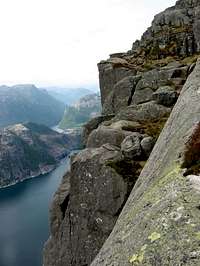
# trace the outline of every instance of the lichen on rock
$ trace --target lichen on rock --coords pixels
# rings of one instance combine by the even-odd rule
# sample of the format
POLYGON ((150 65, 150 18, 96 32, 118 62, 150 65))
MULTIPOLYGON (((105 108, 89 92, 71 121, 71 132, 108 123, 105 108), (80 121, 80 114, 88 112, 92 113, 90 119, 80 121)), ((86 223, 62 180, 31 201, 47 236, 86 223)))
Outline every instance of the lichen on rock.
POLYGON ((197 123, 200 117, 200 107, 198 103, 200 99, 198 92, 200 76, 200 61, 186 83, 175 107, 172 112, 168 121, 156 144, 152 153, 139 178, 111 234, 98 255, 91 265, 93 266, 102 265, 122 265, 127 266, 131 264, 136 265, 198 265, 199 261, 199 220, 200 216, 199 207, 200 194, 194 185, 194 178, 189 180, 184 174, 184 170, 181 163, 180 155, 184 149, 184 139, 190 139, 189 150, 196 141, 196 132, 194 128, 198 128, 197 123), (143 245, 147 245, 141 262, 137 260, 143 245), (191 128, 195 132, 191 136, 191 128))

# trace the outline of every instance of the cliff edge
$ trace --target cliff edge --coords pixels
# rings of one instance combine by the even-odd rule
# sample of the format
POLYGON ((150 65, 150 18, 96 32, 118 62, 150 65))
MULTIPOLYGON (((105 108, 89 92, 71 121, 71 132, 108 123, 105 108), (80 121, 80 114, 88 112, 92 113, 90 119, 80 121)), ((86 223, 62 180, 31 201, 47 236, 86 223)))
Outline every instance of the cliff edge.
POLYGON ((198 179, 196 175, 199 171, 198 135, 199 129, 199 90, 198 86, 200 69, 200 63, 196 63, 199 51, 199 39, 198 34, 200 1, 180 0, 174 6, 155 16, 151 27, 145 32, 140 41, 135 42, 131 50, 126 53, 112 54, 109 59, 98 64, 100 82, 102 109, 102 115, 91 120, 84 128, 84 143, 86 148, 72 159, 70 172, 65 176, 62 183, 55 196, 51 209, 51 235, 44 248, 44 266, 62 266, 67 265, 76 266, 99 265, 185 265, 198 265, 199 252, 198 247, 199 240, 198 223, 198 179), (165 125, 164 131, 160 134, 165 125))
POLYGON ((93 266, 100 265, 164 265, 199 265, 200 258, 199 247, 199 220, 200 216, 199 207, 200 193, 199 170, 200 111, 200 107, 199 103, 200 97, 199 91, 200 73, 200 60, 194 71, 188 79, 183 89, 176 105, 162 133, 159 138, 149 159, 132 191, 128 201, 120 216, 114 229, 97 257, 91 265, 93 266))

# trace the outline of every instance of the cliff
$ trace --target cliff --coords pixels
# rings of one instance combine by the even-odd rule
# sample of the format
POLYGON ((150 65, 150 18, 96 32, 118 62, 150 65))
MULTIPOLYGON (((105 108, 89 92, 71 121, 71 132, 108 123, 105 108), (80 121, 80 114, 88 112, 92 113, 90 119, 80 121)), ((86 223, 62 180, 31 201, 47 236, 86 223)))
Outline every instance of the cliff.
POLYGON ((199 38, 198 34, 200 1, 183 0, 177 1, 176 5, 155 16, 151 27, 145 32, 140 41, 134 43, 132 49, 126 53, 112 54, 109 59, 98 63, 102 106, 102 115, 93 119, 85 126, 84 135, 84 141, 86 148, 73 158, 71 164, 71 170, 65 177, 55 196, 51 211, 51 235, 45 246, 44 255, 44 266, 51 266, 124 265, 190 265, 198 265, 199 255, 198 245, 199 239, 198 187, 199 159, 199 100, 200 62, 196 65, 199 49, 199 38), (160 134, 164 126, 164 131, 160 134))
POLYGON ((188 79, 162 133, 159 138, 150 157, 133 189, 128 201, 121 214, 114 229, 103 247, 97 257, 91 265, 93 266, 102 265, 125 265, 199 265, 200 258, 199 249, 199 225, 200 211, 199 213, 200 188, 199 175, 200 171, 199 164, 200 152, 199 148, 200 134, 200 107, 199 103, 200 97, 199 91, 200 73, 200 61, 199 60, 196 68, 188 79))
POLYGON ((38 176, 52 170, 60 160, 64 157, 73 149, 78 148, 79 144, 79 140, 72 136, 60 134, 52 130, 45 126, 32 123, 28 123, 24 124, 17 124, 0 130, 0 187, 10 185, 22 181, 27 178, 38 176))
POLYGON ((77 102, 70 106, 66 106, 64 114, 62 119, 59 124, 59 128, 64 129, 80 127, 87 122, 92 118, 99 115, 101 111, 101 102, 100 95, 96 93, 94 94, 90 94, 80 98, 77 102))

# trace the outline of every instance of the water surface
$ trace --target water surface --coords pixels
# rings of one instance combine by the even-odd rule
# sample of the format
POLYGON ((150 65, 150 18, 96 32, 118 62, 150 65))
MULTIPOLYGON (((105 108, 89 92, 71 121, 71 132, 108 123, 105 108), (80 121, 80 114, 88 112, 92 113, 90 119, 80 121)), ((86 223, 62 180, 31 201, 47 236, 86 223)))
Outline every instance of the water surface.
POLYGON ((48 220, 49 212, 49 208, 53 195, 57 188, 62 178, 62 177, 69 167, 69 159, 67 158, 61 162, 59 166, 51 173, 41 177, 30 179, 7 188, 0 189, 0 266, 42 266, 42 251, 44 243, 47 239, 49 234, 48 220))

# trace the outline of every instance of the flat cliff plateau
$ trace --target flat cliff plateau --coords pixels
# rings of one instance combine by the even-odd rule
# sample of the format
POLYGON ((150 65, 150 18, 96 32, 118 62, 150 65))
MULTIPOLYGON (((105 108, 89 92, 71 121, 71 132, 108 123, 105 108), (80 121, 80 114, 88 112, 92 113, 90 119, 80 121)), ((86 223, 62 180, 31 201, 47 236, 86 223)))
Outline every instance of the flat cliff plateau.
POLYGON ((51 209, 51 235, 45 246, 44 253, 44 266, 96 266, 161 265, 165 266, 192 265, 199 265, 200 261, 199 204, 199 189, 200 129, 200 106, 199 101, 200 63, 197 59, 199 55, 200 43, 199 35, 200 15, 200 0, 178 0, 176 5, 155 16, 151 26, 143 35, 140 41, 134 43, 131 50, 126 53, 112 54, 109 59, 98 64, 100 82, 102 109, 102 115, 93 119, 84 128, 84 143, 86 148, 74 157, 71 162, 71 171, 66 174, 55 196, 51 209))

